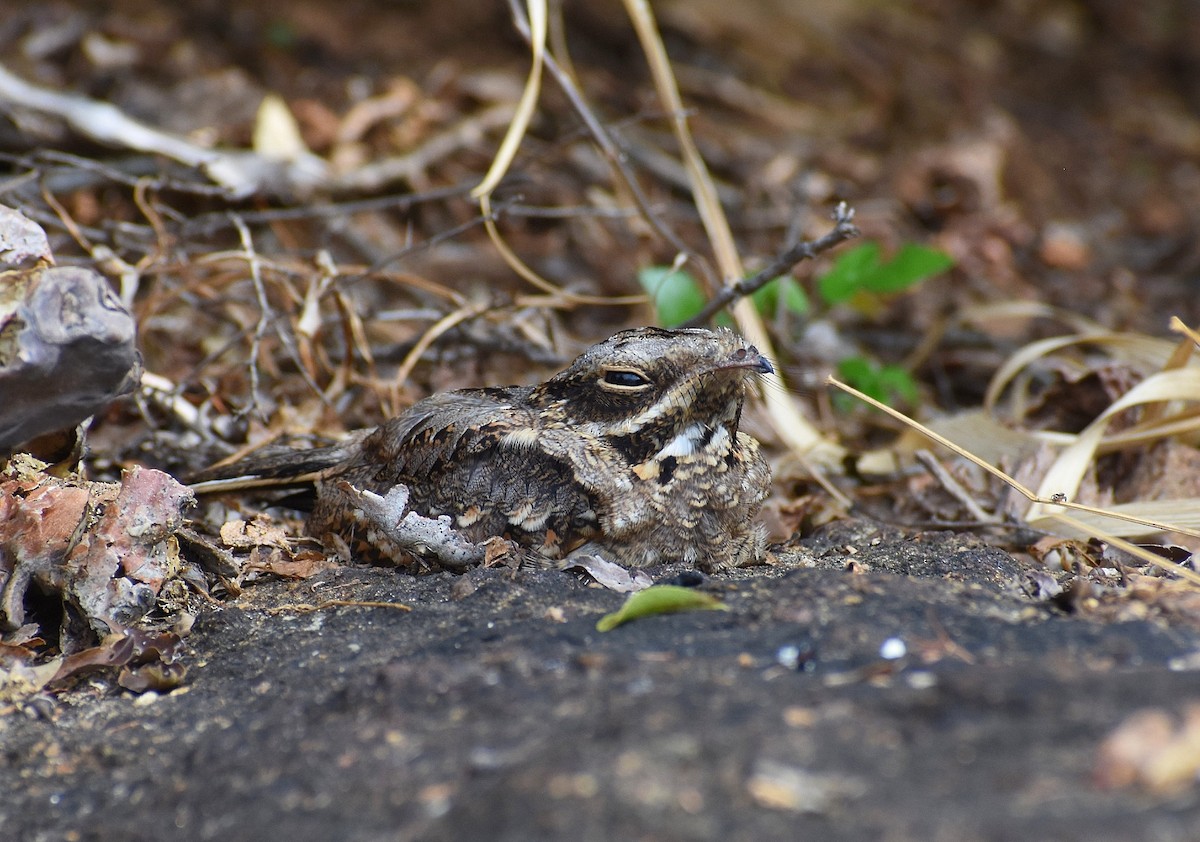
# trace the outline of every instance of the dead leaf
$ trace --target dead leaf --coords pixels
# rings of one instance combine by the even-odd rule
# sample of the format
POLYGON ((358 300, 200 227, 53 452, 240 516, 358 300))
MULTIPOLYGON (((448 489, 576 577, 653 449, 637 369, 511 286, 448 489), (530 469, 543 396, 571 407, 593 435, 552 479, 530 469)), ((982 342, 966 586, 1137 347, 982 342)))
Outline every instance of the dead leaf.
POLYGON ((179 663, 153 662, 142 666, 122 668, 116 681, 121 687, 136 693, 141 693, 151 690, 158 692, 168 691, 180 686, 187 676, 187 667, 179 663))
POLYGON ((234 549, 249 549, 263 545, 289 549, 290 542, 287 532, 268 517, 260 514, 248 521, 242 520, 228 521, 220 527, 220 539, 225 546, 234 549))
POLYGON ((100 645, 77 652, 64 658, 49 685, 59 688, 78 678, 82 675, 108 667, 120 666, 128 662, 134 654, 135 643, 132 637, 124 635, 113 635, 100 645))
POLYGON ((756 763, 754 771, 746 783, 747 790, 753 800, 762 807, 799 813, 822 814, 835 809, 840 803, 862 797, 867 791, 866 782, 859 778, 842 774, 813 771, 767 760, 761 760, 756 763))
POLYGON ((337 566, 325 553, 312 550, 304 550, 294 554, 289 551, 273 547, 254 547, 245 569, 258 571, 292 579, 308 579, 327 569, 337 566))
POLYGON ((1098 786, 1111 789, 1137 786, 1153 795, 1170 796, 1196 786, 1200 773, 1200 703, 1192 703, 1184 707, 1181 718, 1165 709, 1151 708, 1140 710, 1130 715, 1104 740, 1099 749, 1094 774, 1098 786))
POLYGON ((48 683, 49 689, 62 689, 87 674, 120 668, 117 679, 120 685, 137 693, 148 689, 163 690, 178 686, 186 675, 187 669, 178 661, 182 654, 182 640, 173 632, 156 633, 139 630, 129 630, 122 634, 109 636, 99 645, 59 660, 58 669, 48 683))
POLYGON ((20 701, 38 693, 52 680, 59 670, 63 658, 59 657, 38 665, 14 664, 5 668, 0 668, 0 701, 8 703, 20 701))
POLYGON ((1099 549, 1092 546, 1089 542, 1052 536, 1044 536, 1028 548, 1030 555, 1045 567, 1051 569, 1057 569, 1070 572, 1080 568, 1080 566, 1094 567, 1099 564, 1099 549))
POLYGON ((591 554, 581 554, 570 557, 571 564, 564 569, 580 571, 586 573, 599 584, 619 593, 630 593, 639 591, 652 586, 653 580, 644 572, 639 570, 631 571, 615 563, 591 554))

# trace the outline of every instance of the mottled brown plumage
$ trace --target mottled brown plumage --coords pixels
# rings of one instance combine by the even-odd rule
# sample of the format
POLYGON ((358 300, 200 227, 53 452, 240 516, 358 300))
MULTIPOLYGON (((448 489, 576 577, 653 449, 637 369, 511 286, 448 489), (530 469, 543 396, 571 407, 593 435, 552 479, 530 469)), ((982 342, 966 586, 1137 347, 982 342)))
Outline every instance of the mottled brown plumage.
POLYGON ((363 522, 343 484, 382 494, 401 482, 410 490, 410 509, 426 516, 450 515, 456 528, 472 542, 503 535, 544 558, 561 559, 572 553, 591 553, 631 567, 680 560, 708 570, 755 561, 763 554, 763 530, 755 521, 771 476, 755 440, 738 430, 747 382, 756 374, 772 371, 770 363, 731 331, 640 329, 624 331, 588 349, 563 371, 537 386, 471 389, 431 396, 362 438, 307 458, 309 467, 336 462, 322 473, 308 528, 317 537, 336 535, 352 548, 366 545, 387 555, 391 548, 363 522))

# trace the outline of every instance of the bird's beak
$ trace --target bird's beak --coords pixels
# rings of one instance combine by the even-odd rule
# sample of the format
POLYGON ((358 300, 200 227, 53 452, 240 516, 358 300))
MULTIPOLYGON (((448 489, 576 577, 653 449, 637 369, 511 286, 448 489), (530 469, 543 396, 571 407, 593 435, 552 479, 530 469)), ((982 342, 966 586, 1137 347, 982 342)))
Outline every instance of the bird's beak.
POLYGON ((742 369, 748 369, 760 374, 767 374, 774 373, 775 369, 771 362, 753 346, 739 349, 730 356, 727 361, 715 367, 716 370, 742 369))

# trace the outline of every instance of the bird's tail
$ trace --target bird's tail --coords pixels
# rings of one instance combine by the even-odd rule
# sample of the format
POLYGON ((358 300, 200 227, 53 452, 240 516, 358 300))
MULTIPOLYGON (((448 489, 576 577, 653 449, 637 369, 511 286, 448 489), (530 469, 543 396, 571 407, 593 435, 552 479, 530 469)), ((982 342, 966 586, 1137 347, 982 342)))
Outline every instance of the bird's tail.
POLYGON ((310 486, 325 471, 346 460, 368 431, 363 431, 335 444, 315 447, 298 447, 290 444, 272 443, 231 462, 219 463, 188 478, 189 487, 197 494, 220 493, 265 488, 310 486))

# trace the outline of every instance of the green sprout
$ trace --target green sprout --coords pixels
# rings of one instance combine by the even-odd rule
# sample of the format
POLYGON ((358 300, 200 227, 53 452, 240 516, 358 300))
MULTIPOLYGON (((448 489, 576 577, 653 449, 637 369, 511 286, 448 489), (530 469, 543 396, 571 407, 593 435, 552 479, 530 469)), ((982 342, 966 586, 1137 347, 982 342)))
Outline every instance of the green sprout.
MULTIPOLYGON (((837 258, 828 272, 816 280, 815 293, 825 309, 848 305, 866 311, 878 310, 886 297, 907 291, 951 267, 954 261, 950 256, 936 249, 912 243, 904 244, 890 259, 883 259, 879 243, 867 242, 848 249, 837 258)), ((654 302, 658 322, 665 326, 675 326, 686 322, 702 310, 706 300, 698 280, 687 271, 669 266, 649 266, 638 273, 639 282, 654 302)), ((883 364, 861 355, 842 359, 837 366, 840 378, 879 401, 915 404, 919 394, 916 381, 900 366, 883 364)), ((813 309, 809 296, 794 278, 785 274, 770 281, 750 295, 760 313, 770 317, 782 311, 807 317, 813 309)), ((716 321, 728 323, 728 317, 719 313, 716 321)))

